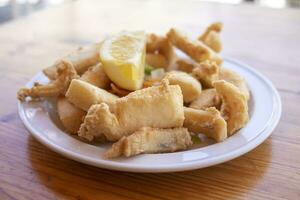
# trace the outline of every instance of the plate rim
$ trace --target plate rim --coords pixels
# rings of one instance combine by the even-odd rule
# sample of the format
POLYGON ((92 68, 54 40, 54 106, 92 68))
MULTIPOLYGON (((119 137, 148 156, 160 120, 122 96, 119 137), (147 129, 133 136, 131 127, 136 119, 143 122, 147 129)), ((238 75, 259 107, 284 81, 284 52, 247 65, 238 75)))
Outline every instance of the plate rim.
MULTIPOLYGON (((30 123, 26 118, 22 104, 19 100, 18 103, 18 112, 21 119, 23 123, 29 132, 40 142, 47 147, 55 152, 73 160, 90 165, 97 167, 113 170, 132 172, 141 172, 145 173, 150 172, 154 173, 167 172, 171 172, 191 170, 208 167, 228 161, 238 157, 252 150, 256 147, 262 143, 271 135, 278 124, 282 113, 282 104, 280 96, 277 90, 271 81, 265 76, 255 69, 244 63, 235 59, 230 58, 226 57, 224 60, 245 68, 248 71, 255 74, 257 76, 265 83, 272 92, 273 97, 274 101, 274 106, 273 113, 269 119, 272 122, 263 131, 252 140, 247 143, 246 145, 228 152, 221 155, 211 157, 204 160, 195 160, 187 162, 182 163, 170 164, 159 164, 154 166, 136 165, 133 166, 127 163, 115 162, 107 160, 98 160, 97 162, 93 159, 71 151, 60 146, 45 137, 32 127, 30 123), (276 112, 274 112, 276 108, 276 112)), ((34 79, 42 73, 40 72, 33 76, 28 83, 34 79)))

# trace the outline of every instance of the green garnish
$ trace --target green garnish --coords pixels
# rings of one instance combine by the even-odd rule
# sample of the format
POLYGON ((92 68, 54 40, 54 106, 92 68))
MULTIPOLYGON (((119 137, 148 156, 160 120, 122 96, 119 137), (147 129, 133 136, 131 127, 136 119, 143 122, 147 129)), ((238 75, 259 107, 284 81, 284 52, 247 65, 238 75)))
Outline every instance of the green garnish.
POLYGON ((151 74, 151 72, 154 68, 151 66, 147 64, 145 64, 144 74, 145 72, 145 74, 150 76, 151 74))
POLYGON ((200 144, 201 143, 201 139, 197 136, 199 135, 195 135, 193 134, 191 135, 191 139, 194 145, 195 144, 200 144))

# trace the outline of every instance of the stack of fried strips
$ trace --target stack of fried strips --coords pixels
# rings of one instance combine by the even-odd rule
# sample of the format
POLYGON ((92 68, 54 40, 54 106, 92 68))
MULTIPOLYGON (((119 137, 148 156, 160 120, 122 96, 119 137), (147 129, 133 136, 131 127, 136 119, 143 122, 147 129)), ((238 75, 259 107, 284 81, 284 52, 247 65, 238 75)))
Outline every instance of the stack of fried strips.
POLYGON ((248 122, 248 108, 249 92, 245 80, 239 75, 233 71, 222 67, 222 59, 219 54, 222 47, 220 39, 220 33, 222 29, 222 23, 214 23, 208 27, 198 39, 192 39, 178 30, 172 28, 164 37, 153 34, 148 35, 146 47, 146 63, 156 68, 163 68, 166 72, 163 78, 157 80, 145 79, 144 88, 134 91, 127 91, 114 84, 106 75, 103 69, 99 54, 100 43, 79 49, 56 62, 51 66, 44 69, 44 73, 51 81, 44 86, 36 82, 32 88, 21 88, 18 92, 18 99, 23 102, 28 98, 35 100, 51 97, 56 97, 59 117, 67 132, 74 134, 87 141, 106 141, 115 142, 109 150, 103 155, 109 158, 123 156, 127 157, 143 153, 153 153, 170 152, 188 149, 193 143, 190 135, 202 134, 220 143, 243 127, 248 122), (187 55, 184 59, 177 55, 180 51, 187 55))

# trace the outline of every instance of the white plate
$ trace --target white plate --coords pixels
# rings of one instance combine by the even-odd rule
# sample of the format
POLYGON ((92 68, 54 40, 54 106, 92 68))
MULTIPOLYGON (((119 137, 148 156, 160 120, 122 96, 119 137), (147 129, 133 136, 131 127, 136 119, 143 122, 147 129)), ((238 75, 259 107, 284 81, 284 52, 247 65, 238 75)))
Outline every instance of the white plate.
MULTIPOLYGON (((53 104, 46 102, 26 102, 18 104, 20 116, 25 125, 35 138, 54 151, 74 160, 98 167, 115 170, 135 172, 162 172, 181 171, 207 167, 227 161, 242 155, 253 149, 264 141, 272 132, 278 123, 281 115, 281 102, 280 97, 277 91, 270 81, 254 69, 246 65, 230 59, 225 59, 224 66, 237 72, 245 78, 251 92, 251 99, 249 103, 249 108, 250 120, 246 126, 237 133, 221 143, 214 144, 209 139, 205 143, 210 145, 181 152, 158 154, 148 154, 140 155, 130 158, 122 158, 111 160, 103 158, 103 153, 109 146, 107 145, 97 146, 85 143, 63 132, 59 127, 61 127, 58 121, 53 104)), ((42 73, 38 73, 26 86, 31 86, 35 81, 44 83, 48 81, 42 73)))

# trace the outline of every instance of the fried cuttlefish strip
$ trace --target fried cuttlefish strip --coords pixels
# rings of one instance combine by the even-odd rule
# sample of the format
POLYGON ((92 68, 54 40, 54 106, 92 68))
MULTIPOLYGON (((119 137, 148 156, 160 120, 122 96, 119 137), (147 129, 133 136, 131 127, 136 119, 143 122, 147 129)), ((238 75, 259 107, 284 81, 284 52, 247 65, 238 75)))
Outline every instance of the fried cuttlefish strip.
POLYGON ((150 34, 147 36, 146 51, 147 53, 146 58, 146 62, 150 65, 157 68, 164 67, 162 68, 167 68, 172 61, 174 56, 174 52, 172 44, 169 42, 168 38, 154 34, 150 34))
POLYGON ((26 97, 30 97, 33 99, 37 99, 43 97, 54 97, 59 95, 62 94, 64 95, 69 86, 71 80, 79 78, 72 64, 69 62, 62 60, 61 60, 57 66, 57 78, 53 81, 45 85, 40 85, 42 84, 37 83, 31 88, 22 88, 18 91, 17 96, 20 101, 25 101, 26 97))
POLYGON ((215 52, 209 47, 202 42, 198 40, 193 40, 189 38, 178 30, 172 28, 167 34, 167 36, 170 42, 179 49, 185 53, 197 62, 202 62, 207 60, 211 61, 215 61, 217 64, 221 64, 222 60, 219 55, 215 52))
POLYGON ((213 86, 213 82, 219 79, 219 75, 220 67, 214 62, 213 62, 206 61, 199 64, 196 64, 194 68, 193 67, 192 75, 196 78, 207 88, 212 88, 213 86))
POLYGON ((134 132, 143 127, 164 128, 182 127, 184 119, 183 102, 183 98, 181 90, 178 85, 169 85, 167 80, 163 80, 162 85, 149 87, 144 89, 138 90, 131 93, 124 97, 117 99, 115 103, 113 113, 108 105, 104 103, 91 106, 78 133, 78 135, 89 140, 105 135, 106 139, 110 141, 116 141, 123 137, 133 133, 134 132))
POLYGON ((102 88, 104 89, 109 87, 111 82, 107 75, 105 73, 103 67, 101 63, 98 63, 98 64, 91 66, 88 70, 84 72, 80 78, 80 80, 87 82, 97 87, 102 88))
POLYGON ((195 79, 195 78, 188 74, 184 72, 178 71, 171 71, 167 73, 166 74, 164 78, 165 79, 167 79, 171 85, 179 85, 182 91, 183 97, 184 102, 188 103, 198 98, 201 93, 202 89, 201 85, 198 80, 195 79))
MULTIPOLYGON (((101 43, 97 43, 90 46, 85 47, 81 47, 76 50, 63 58, 62 59, 72 63, 76 71, 79 75, 83 74, 89 67, 96 64, 100 61, 99 50, 101 46, 101 43)), ((57 69, 59 65, 60 61, 58 61, 51 66, 44 69, 43 72, 50 80, 52 80, 56 79, 57 75, 57 69)))
POLYGON ((188 73, 192 73, 193 69, 199 65, 199 64, 193 61, 192 59, 179 58, 176 60, 177 70, 182 71, 188 73))
POLYGON ((221 68, 220 71, 219 79, 222 80, 224 80, 233 84, 237 87, 239 88, 242 93, 246 98, 248 101, 250 97, 250 95, 249 90, 247 86, 247 84, 244 78, 237 73, 232 70, 224 68, 221 68))
POLYGON ((168 60, 162 55, 161 54, 147 53, 146 56, 146 62, 147 64, 156 68, 167 68, 169 64, 168 65, 168 60))
POLYGON ((111 93, 112 93, 120 97, 123 97, 127 95, 133 91, 130 91, 122 88, 120 88, 114 84, 112 83, 110 84, 111 88, 111 93))
POLYGON ((216 108, 212 107, 208 108, 205 110, 201 110, 190 108, 185 107, 184 110, 185 119, 184 123, 184 127, 188 128, 189 131, 196 133, 201 133, 205 135, 210 138, 212 138, 218 142, 220 142, 226 139, 227 137, 227 127, 226 122, 221 115, 221 114, 216 108))
POLYGON ((221 100, 217 94, 216 90, 213 87, 212 89, 208 89, 202 90, 202 91, 199 97, 188 106, 191 108, 199 109, 203 109, 203 110, 210 107, 216 107, 218 110, 219 106, 220 108, 221 100))
POLYGON ((113 107, 113 106, 115 102, 118 98, 116 95, 112 94, 105 90, 97 87, 87 82, 77 79, 73 79, 75 80, 72 80, 70 85, 65 95, 68 100, 76 106, 86 111, 88 111, 91 106, 95 104, 103 103, 103 102, 108 104, 109 106, 113 107))
POLYGON ((204 43, 216 52, 220 52, 222 48, 222 46, 220 38, 220 33, 222 29, 222 23, 217 22, 210 25, 205 31, 198 39, 204 43))
POLYGON ((219 80, 214 83, 214 88, 215 86, 216 90, 222 101, 221 108, 221 113, 227 123, 227 129, 228 135, 233 135, 236 131, 245 126, 249 119, 248 112, 248 107, 247 100, 245 96, 239 89, 239 88, 232 84, 223 80, 219 80))
POLYGON ((82 122, 83 122, 83 118, 86 114, 86 112, 76 107, 72 104, 64 97, 59 97, 57 101, 57 110, 59 118, 62 123, 64 127, 69 133, 76 134, 78 131, 82 122))
POLYGON ((140 129, 129 136, 125 136, 121 138, 118 142, 114 143, 111 148, 105 154, 106 158, 111 158, 118 157, 123 155, 127 157, 145 153, 161 153, 172 152, 180 150, 184 150, 193 144, 190 134, 186 128, 162 129, 146 127, 140 129))

